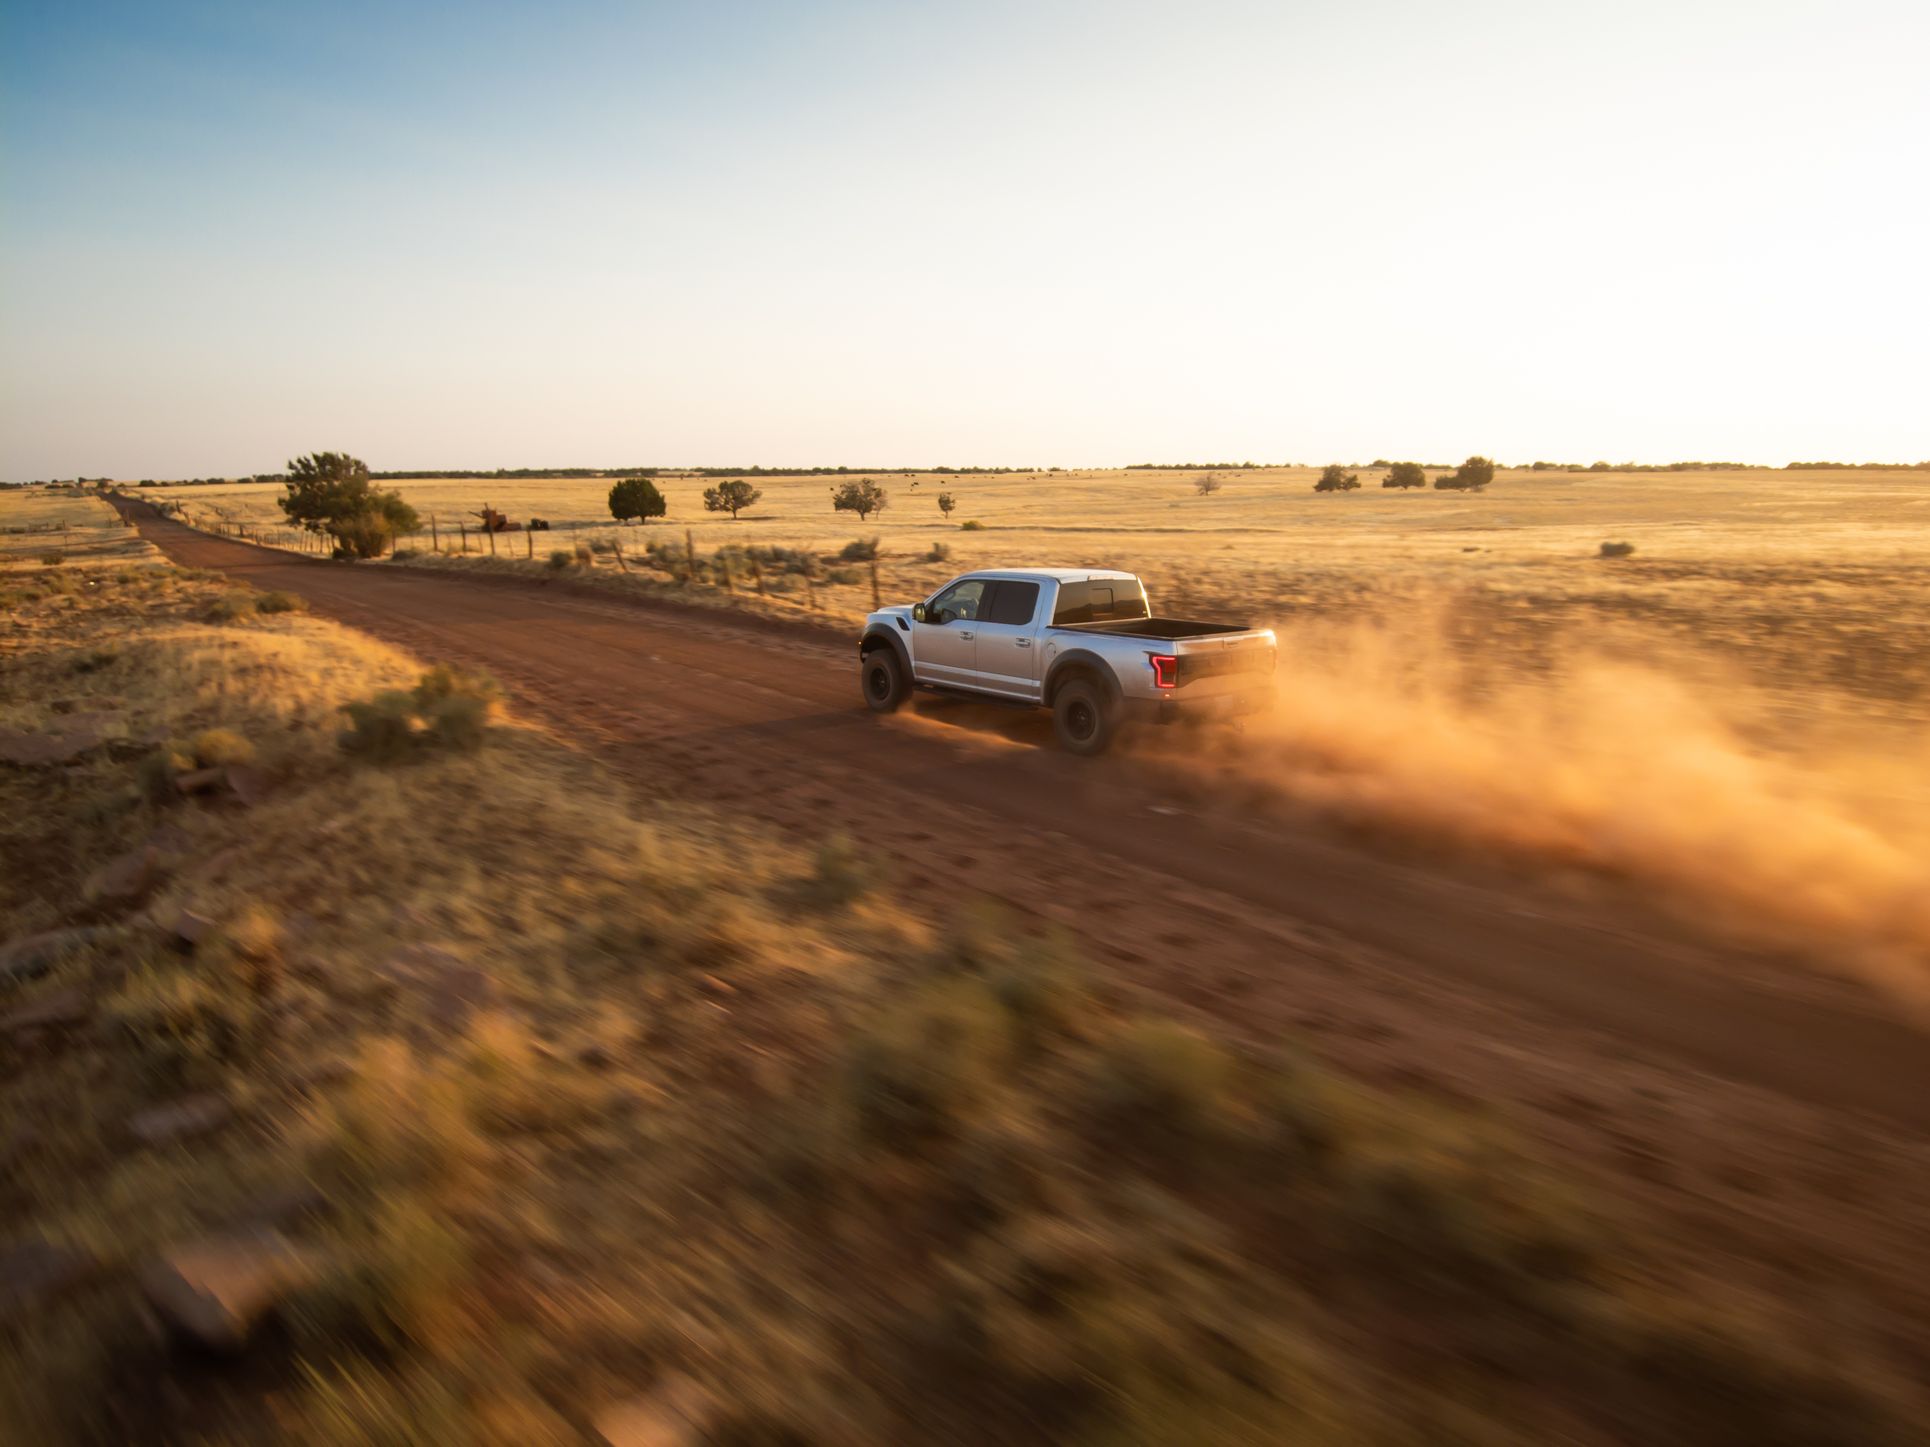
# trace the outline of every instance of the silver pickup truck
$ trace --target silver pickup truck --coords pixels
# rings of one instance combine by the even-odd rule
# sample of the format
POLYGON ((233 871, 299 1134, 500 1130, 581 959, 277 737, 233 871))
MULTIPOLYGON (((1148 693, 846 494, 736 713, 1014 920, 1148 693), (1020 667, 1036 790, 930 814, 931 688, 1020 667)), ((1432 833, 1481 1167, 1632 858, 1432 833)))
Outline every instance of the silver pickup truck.
POLYGON ((1277 642, 1271 630, 1152 616, 1142 582, 1130 573, 1089 569, 1015 569, 975 572, 953 579, 922 603, 881 609, 868 617, 859 643, 864 700, 876 712, 892 712, 918 687, 1051 708, 1060 744, 1074 754, 1093 755, 1105 750, 1121 723, 1141 719, 1162 722, 1189 716, 1234 716, 1267 707, 1272 697, 1277 642))

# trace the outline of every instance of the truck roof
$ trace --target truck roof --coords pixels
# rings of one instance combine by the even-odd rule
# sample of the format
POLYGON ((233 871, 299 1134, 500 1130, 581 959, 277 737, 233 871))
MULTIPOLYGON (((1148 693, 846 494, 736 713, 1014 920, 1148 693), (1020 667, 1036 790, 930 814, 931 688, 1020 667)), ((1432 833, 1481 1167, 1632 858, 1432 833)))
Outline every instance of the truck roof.
POLYGON ((978 576, 1034 580, 1049 580, 1060 583, 1098 579, 1132 578, 1137 576, 1121 569, 1081 568, 997 568, 975 569, 961 576, 968 577, 978 576))

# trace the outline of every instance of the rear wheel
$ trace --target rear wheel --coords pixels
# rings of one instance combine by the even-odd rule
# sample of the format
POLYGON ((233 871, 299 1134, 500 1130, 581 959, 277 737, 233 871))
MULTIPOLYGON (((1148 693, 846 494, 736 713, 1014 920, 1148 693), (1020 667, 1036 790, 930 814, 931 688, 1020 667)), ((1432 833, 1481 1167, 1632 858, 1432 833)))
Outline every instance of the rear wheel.
POLYGON ((907 696, 908 688, 903 669, 893 647, 886 645, 875 648, 863 658, 861 665, 861 686, 867 706, 874 712, 888 713, 896 710, 907 696))
POLYGON ((1110 697, 1099 685, 1082 678, 1067 682, 1055 696, 1053 707, 1055 731, 1062 748, 1080 757, 1101 754, 1110 744, 1116 725, 1115 714, 1110 697))

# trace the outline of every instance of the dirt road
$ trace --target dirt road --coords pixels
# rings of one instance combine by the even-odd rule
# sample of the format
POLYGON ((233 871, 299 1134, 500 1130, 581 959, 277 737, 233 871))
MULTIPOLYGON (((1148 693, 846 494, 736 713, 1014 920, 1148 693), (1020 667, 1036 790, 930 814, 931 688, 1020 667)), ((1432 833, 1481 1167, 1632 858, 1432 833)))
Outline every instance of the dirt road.
POLYGON ((488 667, 521 707, 588 741, 649 786, 810 837, 840 832, 895 862, 894 884, 909 906, 936 917, 987 894, 1070 926, 1107 976, 1235 1021, 1259 1038, 1297 1037, 1340 1065, 1379 1080, 1482 1105, 1638 1199, 1704 1228, 1719 1213, 1729 1247, 1746 1253, 1752 1229, 1766 1258, 1809 1246, 1860 1261, 1871 1289, 1930 1301, 1930 1154, 1930 1040, 1892 1002, 1797 967, 1704 939, 1606 888, 1579 900, 1524 878, 1397 860, 1320 829, 1197 798, 1143 757, 1075 761, 1050 748, 1043 717, 944 701, 883 721, 860 707, 852 641, 774 629, 753 619, 505 580, 464 579, 389 566, 327 564, 207 536, 124 502, 145 535, 178 561, 302 595, 320 612, 436 659, 488 667))

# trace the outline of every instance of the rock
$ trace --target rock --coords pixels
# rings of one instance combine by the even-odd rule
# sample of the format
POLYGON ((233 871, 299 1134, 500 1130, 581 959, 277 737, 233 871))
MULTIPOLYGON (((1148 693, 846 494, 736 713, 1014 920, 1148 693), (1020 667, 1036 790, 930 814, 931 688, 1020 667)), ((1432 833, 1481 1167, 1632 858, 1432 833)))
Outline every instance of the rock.
POLYGON ((268 795, 270 788, 269 776, 260 769, 250 766, 239 765, 226 767, 225 780, 228 789, 235 799, 244 806, 252 807, 263 801, 268 795))
POLYGON ((227 1352, 241 1348, 262 1320, 291 1293, 317 1280, 322 1268, 321 1259, 270 1228, 210 1237, 170 1250, 140 1272, 140 1284, 147 1299, 171 1331, 204 1347, 227 1352))
POLYGON ((226 768, 212 767, 185 772, 177 775, 174 781, 176 789, 183 795, 189 796, 210 793, 226 786, 226 768))
POLYGON ((128 1132, 140 1144, 154 1146, 206 1134, 226 1124, 233 1117, 233 1108, 223 1096, 209 1092, 182 1098, 138 1113, 127 1121, 128 1132))
POLYGON ((179 906, 156 920, 157 925, 178 944, 190 949, 195 948, 212 936, 217 927, 213 919, 186 906, 179 906))
POLYGON ((99 1263, 90 1255, 39 1240, 0 1245, 0 1325, 10 1324, 91 1279, 99 1269, 99 1263))
POLYGON ((601 1441, 609 1447, 694 1447, 705 1439, 706 1424, 714 1412, 714 1400, 694 1380, 677 1374, 664 1378, 650 1393, 611 1406, 598 1414, 593 1425, 601 1441))
POLYGON ((53 766, 73 762, 101 745, 102 739, 99 724, 86 722, 56 734, 38 734, 0 728, 0 763, 29 768, 53 766))
POLYGON ((92 1002, 81 990, 71 988, 58 991, 0 1017, 0 1034, 9 1036, 39 1029, 61 1029, 84 1022, 92 1013, 92 1002))
POLYGON ((105 902, 137 903, 148 894, 161 877, 158 855, 154 849, 144 846, 120 855, 97 870, 89 882, 87 892, 91 898, 105 902))
POLYGON ((419 998, 430 1021, 449 1030, 460 1028, 475 1008, 493 1002, 496 997, 495 981, 489 972, 441 946, 420 944, 403 947, 374 968, 379 978, 419 998))
POLYGON ((17 939, 0 948, 0 988, 22 984, 47 974, 63 959, 117 933, 113 926, 95 926, 51 930, 17 939))

